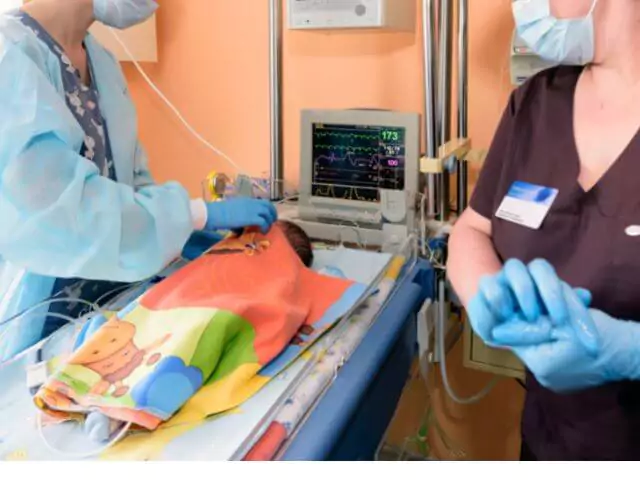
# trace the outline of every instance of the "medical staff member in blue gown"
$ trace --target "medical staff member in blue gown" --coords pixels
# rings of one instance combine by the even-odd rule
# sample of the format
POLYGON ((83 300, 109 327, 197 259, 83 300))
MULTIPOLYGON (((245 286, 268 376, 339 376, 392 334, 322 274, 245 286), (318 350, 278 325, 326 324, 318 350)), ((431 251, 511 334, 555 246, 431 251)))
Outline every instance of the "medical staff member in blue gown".
POLYGON ((513 93, 495 136, 468 209, 459 220, 450 239, 449 276, 454 288, 466 307, 472 327, 486 343, 513 351, 527 367, 526 399, 522 423, 522 460, 640 460, 640 0, 517 0, 512 3, 518 33, 538 55, 559 65, 533 77, 513 93))
POLYGON ((85 306, 72 301, 48 305, 43 315, 31 315, 18 322, 7 320, 46 299, 71 296, 94 302, 105 298, 119 285, 151 278, 181 254, 186 244, 215 230, 258 226, 266 231, 278 217, 274 207, 266 200, 236 199, 208 204, 201 200, 191 200, 185 189, 178 183, 155 184, 149 172, 146 155, 139 142, 136 113, 117 60, 87 32, 95 21, 123 30, 150 18, 159 5, 153 0, 33 0, 18 11, 0 16, 0 361, 11 358, 65 324, 54 314, 77 315, 85 306))

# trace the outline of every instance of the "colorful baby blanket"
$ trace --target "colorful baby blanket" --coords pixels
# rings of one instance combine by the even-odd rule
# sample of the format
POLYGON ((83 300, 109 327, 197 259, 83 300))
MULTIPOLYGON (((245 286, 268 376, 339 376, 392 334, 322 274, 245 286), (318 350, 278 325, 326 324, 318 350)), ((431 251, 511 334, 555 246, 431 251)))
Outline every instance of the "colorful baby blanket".
POLYGON ((355 306, 366 294, 366 287, 347 280, 317 274, 304 266, 280 229, 275 227, 266 235, 253 231, 220 242, 204 256, 182 268, 149 290, 117 315, 103 322, 48 380, 35 397, 36 405, 50 416, 66 419, 97 409, 114 419, 130 422, 135 426, 153 430, 169 419, 185 404, 207 416, 233 409, 248 399, 300 354, 304 348, 355 306))

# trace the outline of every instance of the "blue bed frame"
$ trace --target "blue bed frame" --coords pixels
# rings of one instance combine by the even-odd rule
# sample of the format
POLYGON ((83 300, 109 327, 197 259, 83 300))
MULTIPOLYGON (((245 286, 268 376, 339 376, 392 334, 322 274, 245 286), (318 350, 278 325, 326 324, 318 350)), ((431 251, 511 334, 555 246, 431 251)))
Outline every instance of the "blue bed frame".
POLYGON ((340 371, 336 379, 310 415, 282 456, 283 461, 362 461, 373 460, 379 445, 391 421, 417 351, 416 315, 427 298, 434 298, 435 288, 434 270, 426 261, 420 260, 401 282, 397 290, 352 356, 340 371))

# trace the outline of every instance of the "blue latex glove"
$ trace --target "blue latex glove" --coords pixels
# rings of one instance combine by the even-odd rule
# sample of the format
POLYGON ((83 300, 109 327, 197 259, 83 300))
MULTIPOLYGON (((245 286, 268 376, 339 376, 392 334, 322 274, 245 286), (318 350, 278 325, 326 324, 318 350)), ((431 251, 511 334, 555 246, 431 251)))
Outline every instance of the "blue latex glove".
POLYGON ((205 230, 213 231, 218 230, 230 230, 239 229, 247 227, 259 227, 263 233, 267 233, 272 225, 277 221, 277 211, 273 204, 266 200, 239 197, 217 202, 208 203, 207 208, 208 216, 205 230))
MULTIPOLYGON (((537 321, 541 316, 545 316, 556 326, 572 321, 563 291, 562 282, 551 265, 543 260, 537 260, 526 266, 520 260, 509 260, 504 265, 502 270, 496 274, 481 278, 478 294, 470 301, 467 311, 471 325, 476 334, 488 345, 495 346, 491 335, 492 329, 498 325, 514 318, 531 322, 537 321)), ((589 331, 577 330, 581 340, 588 349, 593 352, 597 351, 597 344, 589 331)), ((591 301, 591 294, 585 290, 576 290, 584 305, 588 306, 591 301)))
POLYGON ((200 231, 195 231, 187 242, 182 252, 182 257, 187 260, 194 260, 200 257, 214 245, 223 239, 223 236, 214 232, 200 231))
POLYGON ((572 320, 556 326, 549 317, 541 317, 534 323, 515 318, 492 329, 492 337, 495 343, 508 348, 514 352, 543 386, 559 393, 565 393, 602 385, 611 382, 640 379, 640 323, 617 320, 600 311, 586 308, 576 292, 564 283, 563 290, 572 320), (579 330, 590 331, 595 326, 599 347, 596 353, 591 353, 580 339, 579 330))

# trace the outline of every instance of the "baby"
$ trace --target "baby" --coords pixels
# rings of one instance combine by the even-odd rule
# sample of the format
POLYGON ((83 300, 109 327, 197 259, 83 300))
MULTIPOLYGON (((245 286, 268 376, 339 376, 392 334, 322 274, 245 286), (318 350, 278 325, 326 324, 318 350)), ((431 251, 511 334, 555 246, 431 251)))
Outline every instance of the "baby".
POLYGON ((314 259, 313 252, 312 243, 309 237, 303 229, 294 223, 288 221, 278 220, 275 225, 281 229, 294 250, 295 250, 301 260, 306 267, 311 267, 314 259))

